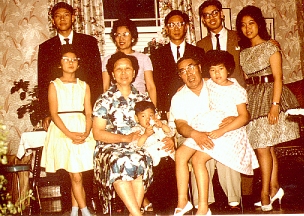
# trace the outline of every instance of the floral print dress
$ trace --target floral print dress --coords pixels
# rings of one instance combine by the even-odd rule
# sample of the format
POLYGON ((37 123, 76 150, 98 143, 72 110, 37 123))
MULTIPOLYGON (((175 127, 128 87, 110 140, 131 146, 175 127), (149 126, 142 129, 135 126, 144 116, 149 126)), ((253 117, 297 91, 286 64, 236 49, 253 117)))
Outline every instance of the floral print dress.
MULTIPOLYGON (((138 149, 136 150, 129 145, 129 143, 105 143, 97 140, 94 156, 94 176, 100 190, 100 194, 103 199, 103 213, 105 214, 109 212, 108 205, 109 201, 114 197, 114 189, 113 184, 116 180, 131 181, 142 175, 145 191, 152 182, 152 159, 144 149, 138 149)), ((116 85, 112 85, 109 90, 100 96, 96 102, 93 111, 93 116, 107 120, 106 131, 117 134, 122 134, 126 135, 131 133, 133 128, 136 124, 134 107, 137 101, 150 100, 147 94, 140 94, 133 85, 127 100, 121 94, 116 85)))

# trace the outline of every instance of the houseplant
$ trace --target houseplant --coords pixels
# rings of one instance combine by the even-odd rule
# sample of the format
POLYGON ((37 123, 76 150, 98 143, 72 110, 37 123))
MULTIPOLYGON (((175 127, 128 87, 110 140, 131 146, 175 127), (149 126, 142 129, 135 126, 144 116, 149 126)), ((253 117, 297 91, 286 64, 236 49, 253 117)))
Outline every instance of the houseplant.
POLYGON ((38 89, 38 85, 34 86, 34 88, 30 89, 29 90, 29 85, 30 85, 29 81, 24 81, 21 79, 18 81, 14 81, 14 85, 11 89, 11 94, 18 93, 21 101, 25 101, 24 100, 28 101, 28 103, 21 105, 17 110, 17 114, 19 119, 23 118, 27 112, 30 116, 30 120, 33 126, 36 126, 41 119, 39 109, 38 89))

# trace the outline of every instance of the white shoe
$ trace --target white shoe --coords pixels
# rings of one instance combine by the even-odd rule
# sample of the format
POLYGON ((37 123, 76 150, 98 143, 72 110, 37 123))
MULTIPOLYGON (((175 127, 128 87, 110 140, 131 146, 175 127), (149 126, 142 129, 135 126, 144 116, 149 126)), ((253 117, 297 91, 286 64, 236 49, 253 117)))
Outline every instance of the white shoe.
POLYGON ((241 203, 237 202, 229 202, 229 206, 234 207, 239 205, 241 203))
MULTIPOLYGON (((271 198, 271 204, 277 199, 279 199, 279 203, 281 206, 281 202, 283 195, 284 197, 284 190, 281 188, 279 188, 279 189, 275 195, 273 195, 275 196, 271 198)), ((260 207, 262 206, 261 201, 254 203, 254 206, 260 207)))
POLYGON ((175 216, 181 216, 188 212, 189 211, 193 208, 193 204, 192 206, 191 202, 188 201, 186 205, 183 209, 179 208, 175 208, 174 215, 175 216), (180 212, 177 212, 178 211, 180 212))

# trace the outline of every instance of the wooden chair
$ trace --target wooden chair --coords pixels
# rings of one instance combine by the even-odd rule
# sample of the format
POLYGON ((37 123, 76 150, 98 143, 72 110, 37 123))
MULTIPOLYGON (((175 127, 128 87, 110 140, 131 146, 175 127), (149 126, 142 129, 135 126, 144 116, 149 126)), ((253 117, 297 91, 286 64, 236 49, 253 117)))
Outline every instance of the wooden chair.
MULTIPOLYGON (((19 196, 19 199, 21 199, 21 195, 20 180, 18 173, 21 172, 27 171, 31 171, 31 165, 29 164, 15 164, 11 165, 1 165, 0 168, 0 173, 3 174, 11 173, 15 175, 17 179, 17 188, 19 196)), ((20 214, 23 215, 22 208, 22 204, 20 201, 19 203, 21 211, 20 214)), ((12 180, 11 183, 13 182, 12 180)))

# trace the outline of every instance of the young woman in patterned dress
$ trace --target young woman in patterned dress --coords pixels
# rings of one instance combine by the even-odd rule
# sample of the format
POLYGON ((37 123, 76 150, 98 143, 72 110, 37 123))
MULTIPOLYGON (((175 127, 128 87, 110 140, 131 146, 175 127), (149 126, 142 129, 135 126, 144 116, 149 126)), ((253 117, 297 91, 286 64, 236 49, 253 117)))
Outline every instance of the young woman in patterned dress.
POLYGON ((251 145, 256 151, 260 167, 262 181, 261 202, 255 203, 256 206, 261 206, 262 211, 268 211, 272 210, 272 203, 277 199, 281 200, 284 194, 283 189, 279 187, 278 176, 278 163, 274 149, 275 145, 298 138, 299 136, 298 124, 288 119, 287 115, 285 115, 286 110, 299 107, 297 100, 290 90, 283 84, 282 59, 280 47, 271 42, 266 26, 265 20, 260 9, 254 6, 246 6, 241 10, 237 16, 236 25, 240 39, 239 44, 241 48, 240 59, 240 63, 246 76, 248 100, 248 110, 251 116, 251 120, 247 126, 247 131, 251 145))

